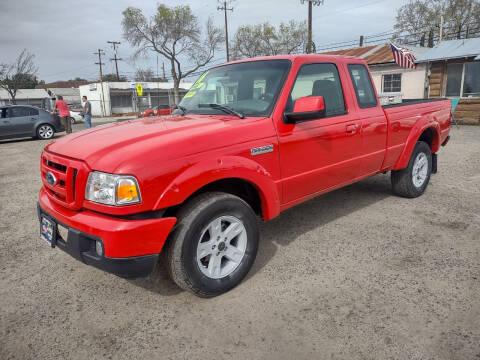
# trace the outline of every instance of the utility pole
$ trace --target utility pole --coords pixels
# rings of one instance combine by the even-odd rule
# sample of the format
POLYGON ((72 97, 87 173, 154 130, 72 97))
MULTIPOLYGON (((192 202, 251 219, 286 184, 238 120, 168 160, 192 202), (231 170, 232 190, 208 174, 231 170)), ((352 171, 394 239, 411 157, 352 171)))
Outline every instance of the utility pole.
POLYGON ((443 32, 444 18, 442 14, 441 18, 439 32, 439 43, 441 43, 443 39, 443 32))
POLYGON ((120 81, 118 68, 118 64, 117 61, 121 61, 122 60, 121 58, 117 58, 117 45, 121 44, 121 42, 113 41, 108 41, 106 42, 112 44, 114 51, 114 58, 109 60, 113 60, 115 61, 116 71, 117 81, 120 81))
POLYGON ((229 62, 229 54, 228 35, 228 26, 227 15, 227 11, 233 11, 233 6, 232 8, 228 8, 227 5, 227 1, 223 1, 223 6, 219 7, 217 7, 217 10, 222 10, 224 11, 225 21, 225 30, 226 48, 226 52, 227 62, 229 62))
POLYGON ((307 1, 308 3, 308 37, 306 49, 306 53, 312 53, 313 47, 314 45, 312 39, 312 19, 313 5, 318 6, 323 5, 324 1, 324 0, 300 0, 301 4, 303 4, 307 1))
POLYGON ((102 65, 106 65, 101 61, 101 56, 104 55, 104 51, 102 49, 98 49, 98 52, 93 53, 94 55, 98 55, 99 61, 100 62, 94 64, 100 65, 99 66, 99 70, 101 87, 102 95, 103 114, 104 117, 106 114, 105 108, 104 91, 103 86, 103 82, 102 65))

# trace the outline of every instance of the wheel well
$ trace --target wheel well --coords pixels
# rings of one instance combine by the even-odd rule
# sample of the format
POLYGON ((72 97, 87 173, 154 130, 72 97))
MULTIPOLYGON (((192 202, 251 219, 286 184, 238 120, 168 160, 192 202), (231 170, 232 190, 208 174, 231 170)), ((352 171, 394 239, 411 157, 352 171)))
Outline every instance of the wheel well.
MULTIPOLYGON (((229 178, 215 181, 204 186, 196 191, 185 200, 184 203, 190 199, 206 192, 217 191, 228 193, 239 197, 249 204, 253 210, 258 216, 262 217, 262 209, 260 196, 258 190, 248 181, 238 178, 229 178)), ((164 216, 174 216, 182 204, 175 206, 167 209, 164 216)))
POLYGON ((438 148, 438 138, 435 129, 431 128, 427 128, 420 136, 418 140, 419 141, 423 141, 427 143, 432 151, 437 148, 438 148))

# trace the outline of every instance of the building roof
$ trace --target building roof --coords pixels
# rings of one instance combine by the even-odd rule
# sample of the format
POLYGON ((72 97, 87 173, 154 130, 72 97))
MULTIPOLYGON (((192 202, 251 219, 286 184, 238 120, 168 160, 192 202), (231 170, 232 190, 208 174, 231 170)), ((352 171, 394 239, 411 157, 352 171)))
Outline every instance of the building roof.
POLYGON ((458 58, 473 57, 478 57, 480 54, 480 38, 472 38, 468 39, 463 39, 447 40, 440 43, 435 46, 428 51, 422 56, 417 58, 417 63, 425 62, 443 60, 458 58))
POLYGON ((80 96, 80 93, 79 88, 54 88, 50 87, 46 90, 49 90, 54 94, 58 96, 58 95, 65 96, 80 96))
MULTIPOLYGON (((104 88, 107 87, 113 90, 135 90, 138 82, 132 82, 128 81, 126 82, 103 82, 104 88)), ((164 90, 173 89, 175 83, 171 82, 141 82, 142 86, 144 90, 162 89, 164 90)), ((92 90, 101 89, 100 83, 93 83, 95 84, 83 85, 79 88, 86 89, 90 89, 92 90)), ((188 89, 194 84, 189 82, 180 82, 179 87, 182 89, 188 89)))
MULTIPOLYGON (((342 55, 353 56, 362 58, 370 65, 390 63, 394 62, 392 51, 390 44, 378 44, 380 45, 375 45, 360 47, 338 50, 322 53, 326 55, 342 55)), ((427 50, 426 48, 416 47, 405 47, 416 57, 424 54, 427 50)))
MULTIPOLYGON (((19 89, 16 94, 16 98, 17 100, 28 99, 42 99, 50 96, 49 95, 45 89, 19 89)), ((5 100, 11 99, 7 91, 3 89, 0 89, 0 99, 5 100)))

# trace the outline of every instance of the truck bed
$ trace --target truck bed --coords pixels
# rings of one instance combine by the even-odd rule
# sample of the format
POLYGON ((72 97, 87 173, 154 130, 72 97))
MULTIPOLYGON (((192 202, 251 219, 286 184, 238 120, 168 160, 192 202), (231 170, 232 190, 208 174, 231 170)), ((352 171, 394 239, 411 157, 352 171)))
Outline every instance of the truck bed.
POLYGON ((386 105, 381 105, 384 109, 396 107, 411 105, 418 104, 433 102, 439 101, 448 100, 447 98, 435 98, 431 99, 403 99, 401 103, 392 104, 386 105))

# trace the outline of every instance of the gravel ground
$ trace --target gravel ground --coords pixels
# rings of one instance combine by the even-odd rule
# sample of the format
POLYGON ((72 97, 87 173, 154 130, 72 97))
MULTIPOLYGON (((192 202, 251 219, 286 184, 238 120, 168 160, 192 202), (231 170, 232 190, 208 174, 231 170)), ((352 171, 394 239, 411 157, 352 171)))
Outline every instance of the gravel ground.
POLYGON ((390 175, 379 175, 320 197, 287 211, 272 221, 261 225, 261 245, 255 265, 244 282, 228 293, 213 299, 201 299, 180 290, 169 280, 163 267, 159 266, 152 278, 128 281, 84 265, 59 250, 50 248, 39 238, 36 214, 36 197, 40 186, 39 155, 46 142, 29 140, 0 141, 0 359, 104 359, 154 358, 159 359, 328 359, 480 359, 480 127, 452 128, 452 140, 439 154, 439 173, 433 176, 425 196, 412 200, 395 197, 390 192, 390 175))

